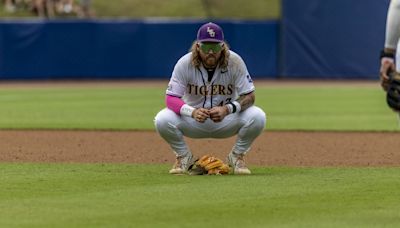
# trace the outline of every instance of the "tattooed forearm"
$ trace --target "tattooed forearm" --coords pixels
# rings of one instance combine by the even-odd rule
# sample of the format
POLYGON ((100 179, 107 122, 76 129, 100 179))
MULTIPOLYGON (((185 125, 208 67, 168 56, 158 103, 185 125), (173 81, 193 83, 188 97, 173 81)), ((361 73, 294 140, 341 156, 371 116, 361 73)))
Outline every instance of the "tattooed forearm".
POLYGON ((255 98, 254 92, 251 92, 251 93, 244 95, 242 95, 236 100, 240 103, 241 107, 241 111, 245 110, 254 104, 255 98))

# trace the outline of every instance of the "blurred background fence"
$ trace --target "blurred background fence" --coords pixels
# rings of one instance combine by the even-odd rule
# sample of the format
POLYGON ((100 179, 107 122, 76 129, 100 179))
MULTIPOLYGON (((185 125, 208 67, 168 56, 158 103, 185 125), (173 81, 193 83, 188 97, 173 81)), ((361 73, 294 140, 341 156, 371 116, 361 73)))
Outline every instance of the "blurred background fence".
POLYGON ((366 78, 377 79, 379 67, 379 51, 383 48, 384 42, 386 15, 390 0, 283 0, 281 25, 282 29, 280 75, 292 78, 306 78, 310 77, 331 78, 366 78))
MULTIPOLYGON (((41 79, 58 78, 107 78, 111 77, 120 78, 168 78, 177 60, 189 50, 192 42, 196 39, 197 29, 204 22, 196 21, 191 22, 183 21, 131 21, 84 20, 80 21, 22 21, 0 22, 0 74, 2 78, 41 79)), ((231 21, 217 21, 223 28, 229 43, 233 49, 242 55, 254 75, 271 76, 277 76, 277 45, 278 23, 274 21, 248 22, 231 21)))
POLYGON ((379 50, 383 47, 385 20, 389 0, 282 0, 279 4, 282 12, 275 18, 230 19, 215 17, 212 10, 206 10, 209 19, 184 18, 180 19, 109 19, 88 17, 80 19, 4 19, 0 21, 0 79, 74 79, 169 78, 174 65, 179 58, 187 52, 196 36, 197 29, 202 23, 213 21, 220 24, 223 28, 228 42, 233 50, 240 54, 246 62, 250 72, 256 78, 296 78, 377 79, 379 65, 378 56, 379 50))

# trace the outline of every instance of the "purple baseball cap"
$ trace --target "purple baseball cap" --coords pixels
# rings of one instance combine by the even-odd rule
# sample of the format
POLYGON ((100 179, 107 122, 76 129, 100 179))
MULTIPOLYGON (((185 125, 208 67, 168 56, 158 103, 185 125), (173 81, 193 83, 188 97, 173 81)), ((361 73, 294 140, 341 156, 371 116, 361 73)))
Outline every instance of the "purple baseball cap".
POLYGON ((210 22, 201 26, 198 31, 197 36, 197 41, 202 42, 223 42, 224 40, 224 34, 222 28, 216 24, 210 22))

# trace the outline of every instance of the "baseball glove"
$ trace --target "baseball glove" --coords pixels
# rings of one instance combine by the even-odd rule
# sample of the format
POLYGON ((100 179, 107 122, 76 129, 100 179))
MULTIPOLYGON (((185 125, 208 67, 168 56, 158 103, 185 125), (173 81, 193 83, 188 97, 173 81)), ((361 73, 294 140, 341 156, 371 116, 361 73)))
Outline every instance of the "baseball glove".
POLYGON ((386 99, 388 106, 394 110, 395 111, 400 112, 400 74, 394 72, 389 75, 390 78, 387 93, 386 99))
POLYGON ((212 156, 208 155, 205 155, 199 159, 196 160, 195 163, 190 166, 189 165, 188 173, 191 175, 205 175, 203 174, 212 175, 219 175, 228 174, 230 170, 228 165, 224 164, 222 160, 212 156))

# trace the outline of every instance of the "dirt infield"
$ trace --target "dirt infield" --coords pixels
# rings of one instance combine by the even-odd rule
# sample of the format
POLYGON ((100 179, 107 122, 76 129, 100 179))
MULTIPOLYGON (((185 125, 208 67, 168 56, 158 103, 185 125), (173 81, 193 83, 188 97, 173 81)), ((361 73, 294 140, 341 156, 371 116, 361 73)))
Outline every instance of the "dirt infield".
MULTIPOLYGON (((2 130, 0 134, 0 162, 54 162, 105 163, 173 163, 174 156, 169 147, 154 131, 40 131, 2 130)), ((247 158, 248 164, 263 166, 391 166, 400 166, 400 133, 384 133, 338 132, 270 132, 266 131, 257 140, 247 158)), ((198 140, 186 139, 196 156, 209 153, 224 159, 235 141, 234 137, 226 139, 206 139, 198 140)))

